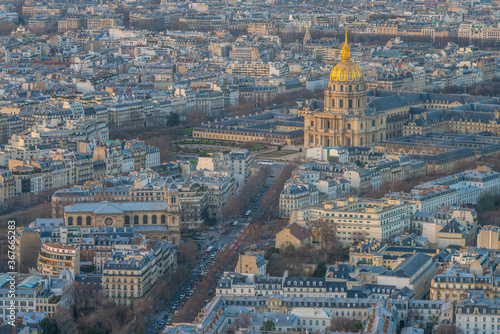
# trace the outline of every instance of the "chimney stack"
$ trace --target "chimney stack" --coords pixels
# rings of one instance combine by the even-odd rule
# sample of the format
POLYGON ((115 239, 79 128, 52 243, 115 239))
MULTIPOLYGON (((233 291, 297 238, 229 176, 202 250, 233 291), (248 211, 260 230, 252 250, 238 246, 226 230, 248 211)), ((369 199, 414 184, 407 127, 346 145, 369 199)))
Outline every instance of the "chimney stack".
POLYGON ((500 117, 500 114, 498 109, 495 109, 494 112, 495 118, 497 121, 500 117))

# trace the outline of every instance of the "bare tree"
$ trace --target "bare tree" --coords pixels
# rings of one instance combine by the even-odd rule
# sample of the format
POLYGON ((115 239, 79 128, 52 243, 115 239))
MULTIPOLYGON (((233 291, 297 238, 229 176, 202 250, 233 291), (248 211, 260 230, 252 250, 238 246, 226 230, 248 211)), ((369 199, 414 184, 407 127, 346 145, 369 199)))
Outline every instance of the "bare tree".
POLYGON ((221 215, 225 218, 229 220, 233 219, 238 216, 241 212, 243 208, 243 204, 237 196, 232 196, 234 197, 229 198, 225 204, 221 209, 221 215))
POLYGON ((249 114, 255 111, 255 104, 250 102, 240 102, 233 106, 230 111, 230 115, 234 117, 235 116, 244 116, 249 114))
POLYGON ((178 261, 182 263, 186 263, 189 265, 193 263, 198 261, 200 257, 200 253, 198 244, 192 239, 188 239, 178 247, 178 261))
POLYGON ((462 330, 454 325, 448 324, 441 324, 437 326, 433 333, 434 334, 462 334, 463 332, 462 330))
POLYGON ((252 317, 250 313, 246 312, 245 313, 241 313, 239 316, 235 318, 234 323, 237 329, 244 328, 248 328, 251 323, 252 319, 252 317))
POLYGON ((358 331, 363 328, 362 324, 358 321, 357 320, 345 317, 332 317, 330 324, 329 330, 334 331, 359 332, 358 331))
POLYGON ((204 112, 198 109, 194 109, 188 114, 187 119, 188 126, 193 127, 194 127, 198 126, 207 121, 207 117, 204 112))

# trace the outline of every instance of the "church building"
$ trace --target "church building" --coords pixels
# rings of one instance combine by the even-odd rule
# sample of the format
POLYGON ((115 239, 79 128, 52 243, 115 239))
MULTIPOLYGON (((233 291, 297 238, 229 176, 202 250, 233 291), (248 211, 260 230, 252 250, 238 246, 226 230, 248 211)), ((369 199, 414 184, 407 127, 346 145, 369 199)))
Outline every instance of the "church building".
POLYGON ((304 146, 308 148, 322 146, 326 147, 333 146, 369 146, 386 139, 386 113, 372 108, 367 108, 367 93, 360 66, 351 60, 350 49, 347 39, 347 31, 344 45, 343 43, 341 61, 333 69, 330 74, 330 79, 324 94, 324 110, 300 110, 304 118, 304 146))

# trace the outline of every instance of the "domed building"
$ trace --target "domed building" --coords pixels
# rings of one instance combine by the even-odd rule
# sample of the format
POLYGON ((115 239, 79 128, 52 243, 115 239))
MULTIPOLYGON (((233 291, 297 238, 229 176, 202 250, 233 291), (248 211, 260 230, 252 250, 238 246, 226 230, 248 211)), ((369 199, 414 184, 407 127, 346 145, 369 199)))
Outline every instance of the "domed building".
POLYGON ((352 61, 346 32, 345 41, 342 48, 341 61, 331 70, 329 82, 324 94, 324 110, 303 111, 304 121, 304 144, 305 148, 325 146, 370 146, 386 138, 386 114, 367 107, 367 93, 360 66, 352 61))

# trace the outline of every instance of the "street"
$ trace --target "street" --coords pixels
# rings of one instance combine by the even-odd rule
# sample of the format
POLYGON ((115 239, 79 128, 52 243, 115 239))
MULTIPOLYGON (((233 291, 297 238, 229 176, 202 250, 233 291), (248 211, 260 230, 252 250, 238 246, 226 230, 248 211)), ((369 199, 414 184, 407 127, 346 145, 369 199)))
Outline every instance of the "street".
MULTIPOLYGON (((176 313, 184 304, 196 288, 203 276, 208 274, 215 261, 216 254, 223 249, 230 247, 239 253, 244 250, 238 249, 238 245, 234 246, 234 244, 243 233, 246 228, 251 224, 253 218, 261 217, 264 213, 260 208, 260 202, 263 196, 274 183, 276 179, 281 173, 285 165, 280 163, 273 163, 271 166, 271 173, 266 182, 265 186, 257 196, 255 202, 249 204, 245 211, 251 210, 251 214, 247 217, 243 216, 237 218, 239 224, 235 227, 232 226, 232 222, 219 222, 213 229, 203 233, 203 239, 197 241, 200 246, 200 261, 196 267, 190 274, 182 285, 178 289, 172 298, 166 305, 163 310, 151 319, 151 323, 145 332, 148 334, 160 333, 171 321, 171 315, 176 313), (213 248, 210 252, 206 252, 210 246, 213 248)), ((252 168, 262 168, 264 165, 259 164, 254 160, 252 164, 252 168)))

